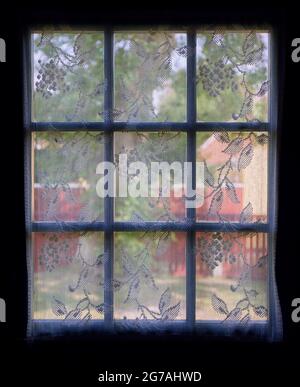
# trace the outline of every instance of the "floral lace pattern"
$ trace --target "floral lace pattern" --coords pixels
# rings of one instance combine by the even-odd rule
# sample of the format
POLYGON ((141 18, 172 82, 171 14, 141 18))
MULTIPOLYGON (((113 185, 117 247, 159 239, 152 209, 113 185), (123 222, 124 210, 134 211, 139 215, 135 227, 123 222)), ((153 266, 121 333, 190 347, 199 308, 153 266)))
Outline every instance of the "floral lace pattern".
POLYGON ((103 105, 105 84, 103 70, 104 66, 103 61, 104 40, 103 33, 63 33, 48 33, 33 34, 34 62, 33 115, 34 121, 74 121, 78 122, 99 121, 103 105))
MULTIPOLYGON (((196 320, 246 324, 250 321, 268 319, 267 287, 269 258, 267 232, 239 231, 239 227, 251 224, 252 228, 267 223, 268 133, 260 131, 226 131, 221 127, 216 131, 200 131, 196 133, 196 161, 204 162, 204 205, 196 210, 196 221, 206 225, 217 224, 218 232, 196 231, 193 251, 186 249, 188 231, 148 231, 147 222, 194 224, 187 216, 184 197, 174 197, 175 190, 183 188, 172 185, 170 197, 146 198, 114 198, 114 222, 126 222, 144 227, 144 231, 109 231, 114 241, 113 253, 104 252, 105 226, 99 231, 85 232, 70 226, 69 222, 96 224, 104 221, 105 201, 96 195, 96 165, 105 158, 105 132, 84 130, 84 125, 65 132, 55 129, 55 122, 103 123, 105 118, 104 101, 107 85, 104 79, 104 34, 100 32, 51 32, 33 34, 33 119, 37 122, 50 122, 50 130, 33 134, 33 221, 56 225, 59 231, 33 232, 34 300, 33 318, 87 321, 104 319, 105 313, 113 311, 113 321, 142 325, 147 321, 162 322, 187 319, 187 266, 191 254, 196 258, 196 314, 196 320), (113 278, 106 278, 104 268, 112 262, 113 278), (105 300, 106 291, 112 292, 113 303, 108 305, 105 300)), ((115 32, 113 45, 114 98, 112 112, 112 121, 136 125, 136 131, 114 131, 114 165, 118 171, 120 154, 126 153, 129 162, 142 161, 148 165, 152 162, 187 162, 188 131, 162 131, 157 125, 157 131, 140 130, 139 123, 187 123, 187 62, 190 55, 196 55, 196 90, 197 120, 203 122, 235 122, 260 124, 268 120, 268 34, 254 31, 235 30, 230 32, 217 29, 213 31, 198 31, 196 53, 187 48, 187 34, 164 31, 130 32, 115 32)))
POLYGON ((34 318, 74 320, 74 319, 88 321, 91 319, 103 319, 104 307, 103 291, 104 285, 104 266, 103 235, 97 233, 69 232, 67 233, 35 233, 33 238, 35 258, 34 264, 35 274, 35 303, 34 318))
POLYGON ((267 318, 268 314, 266 294, 268 254, 266 234, 254 233, 229 233, 214 232, 216 233, 198 233, 196 253, 198 267, 202 266, 202 270, 198 270, 198 277, 197 286, 199 292, 197 314, 197 319, 203 319, 204 316, 219 320, 226 322, 236 322, 245 323, 252 320, 263 320, 267 318), (201 291, 209 292, 212 301, 209 304, 206 299, 201 293, 201 291), (211 278, 212 273, 216 274, 211 278))
POLYGON ((198 120, 205 121, 267 121, 268 95, 269 86, 268 71, 268 34, 259 33, 255 31, 245 31, 229 32, 225 30, 217 29, 211 33, 205 32, 197 34, 197 86, 198 120))
POLYGON ((92 222, 103 219, 103 200, 95 195, 95 187, 97 180, 95 169, 98 163, 103 161, 103 133, 99 132, 51 132, 35 133, 33 145, 34 146, 35 166, 34 190, 33 194, 34 198, 34 219, 40 221, 55 221, 63 227, 64 222, 69 221, 88 221, 92 222))
POLYGON ((182 95, 186 92, 186 59, 187 53, 186 34, 152 31, 143 33, 115 33, 115 73, 116 77, 114 117, 116 121, 136 122, 141 121, 174 121, 174 114, 170 115, 173 105, 178 104, 178 121, 185 121, 185 100, 182 95))

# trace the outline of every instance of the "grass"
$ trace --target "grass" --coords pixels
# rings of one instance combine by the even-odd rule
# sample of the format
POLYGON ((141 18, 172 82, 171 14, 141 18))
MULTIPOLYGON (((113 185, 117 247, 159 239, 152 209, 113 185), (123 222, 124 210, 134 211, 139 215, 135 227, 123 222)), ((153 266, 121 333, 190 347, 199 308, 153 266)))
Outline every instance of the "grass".
MULTIPOLYGON (((66 306, 68 311, 74 308, 80 299, 84 297, 81 287, 74 292, 70 292, 68 286, 76 283, 80 268, 71 271, 68 267, 61 267, 51 272, 43 272, 35 273, 34 288, 34 319, 50 319, 57 318, 52 311, 52 301, 54 297, 63 302, 66 306)), ((211 300, 213 293, 225 301, 229 310, 233 309, 237 302, 244 297, 243 291, 238 290, 233 293, 230 289, 230 285, 235 284, 235 280, 217 276, 213 277, 198 278, 196 286, 196 318, 200 320, 205 320, 210 319, 217 320, 221 320, 226 316, 218 314, 212 307, 211 300)), ((181 310, 178 316, 179 319, 185 319, 185 278, 162 274, 156 277, 157 290, 142 285, 139 295, 140 302, 157 312, 160 296, 168 287, 172 292, 171 305, 181 302, 181 310)), ((115 292, 115 319, 122 319, 125 315, 127 319, 137 318, 136 305, 134 302, 124 302, 127 296, 129 287, 127 286, 115 292)), ((87 288, 91 291, 91 298, 94 304, 99 304, 103 302, 103 288, 97 284, 100 278, 99 273, 94 272, 89 279, 87 288)), ((266 284, 261 280, 257 280, 252 283, 251 288, 256 290, 259 294, 255 300, 255 305, 262 305, 266 306, 266 284)), ((92 318, 103 319, 103 315, 92 310, 92 318)), ((256 319, 261 319, 256 316, 251 316, 256 319)))

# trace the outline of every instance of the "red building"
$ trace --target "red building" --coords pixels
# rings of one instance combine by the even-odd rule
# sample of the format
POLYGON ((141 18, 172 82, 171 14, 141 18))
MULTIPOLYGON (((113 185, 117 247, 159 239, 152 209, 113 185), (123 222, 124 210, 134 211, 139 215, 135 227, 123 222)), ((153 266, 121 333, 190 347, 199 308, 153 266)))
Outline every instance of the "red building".
MULTIPOLYGON (((36 184, 34 190, 34 216, 36 220, 56 221, 56 219, 72 221, 79 220, 79 215, 82 209, 81 197, 84 193, 85 189, 78 184, 72 183, 69 190, 57 188, 49 189, 36 184), (51 211, 50 205, 55 206, 55 211, 51 211), (47 193, 47 200, 44 199, 47 193), (71 195, 73 200, 69 200, 71 195)), ((232 200, 226 191, 226 187, 222 188, 223 200, 220 214, 231 222, 239 221, 240 214, 245 206, 245 202, 251 198, 251 192, 245 195, 246 188, 242 181, 249 181, 244 179, 238 174, 232 176, 236 200, 232 200)), ((176 241, 171 241, 166 251, 155 259, 167 261, 169 265, 169 270, 172 275, 182 276, 186 274, 185 265, 185 255, 186 242, 184 233, 177 233, 176 241)), ((198 149, 198 160, 205 160, 211 169, 215 168, 225 163, 228 157, 223 151, 224 145, 217 141, 212 134, 198 149)), ((244 256, 249 264, 254 265, 260 257, 267 254, 267 234, 253 234, 251 237, 247 236, 240 238, 244 256)), ((40 234, 34 238, 34 271, 45 270, 45 266, 39 263, 39 258, 43 253, 43 248, 48 240, 49 235, 40 234)), ((227 260, 218 266, 218 274, 228 278, 237 277, 243 264, 242 260, 238 259, 232 264, 227 260)), ((212 194, 196 212, 198 221, 219 221, 216 217, 208 215, 211 202, 212 194)), ((183 218, 186 212, 184 201, 180 198, 171 197, 170 202, 170 208, 172 213, 179 218, 183 218)), ((202 252, 200 247, 197 252, 197 275, 204 276, 212 275, 212 272, 203 261, 201 256, 202 252)), ((68 248, 63 252, 66 256, 59 260, 61 265, 70 255, 75 254, 78 243, 77 237, 75 233, 73 238, 68 237, 68 248)), ((261 214, 255 211, 252 221, 264 218, 264 209, 261 214)), ((239 254, 241 247, 233 246, 230 251, 231 255, 239 254)), ((255 272, 253 275, 264 278, 266 269, 255 272)), ((211 188, 205 188, 205 195, 209 196, 212 190, 211 188)), ((208 240, 213 238, 213 233, 206 234, 208 240)), ((63 233, 60 237, 60 241, 64 239, 63 233)), ((256 206, 262 209, 263 206, 256 206)), ((197 234, 197 237, 204 234, 197 234)))

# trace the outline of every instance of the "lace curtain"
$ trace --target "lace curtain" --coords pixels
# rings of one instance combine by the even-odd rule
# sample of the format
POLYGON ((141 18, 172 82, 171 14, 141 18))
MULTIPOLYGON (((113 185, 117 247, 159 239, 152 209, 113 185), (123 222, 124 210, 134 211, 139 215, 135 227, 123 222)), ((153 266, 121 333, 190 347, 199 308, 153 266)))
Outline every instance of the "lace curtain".
MULTIPOLYGON (((32 61, 32 120, 36 125, 31 137, 32 158, 27 189, 31 191, 32 200, 27 210, 29 283, 29 333, 38 334, 41 330, 58 333, 55 327, 64 325, 71 331, 74 326, 84 329, 92 323, 110 329, 162 330, 165 324, 176 332, 180 326, 216 328, 233 335, 237 328, 245 332, 252 329, 267 337, 271 331, 280 336, 280 314, 278 310, 274 270, 274 235, 270 235, 270 211, 275 211, 268 195, 270 188, 270 150, 275 144, 269 141, 270 48, 268 31, 249 30, 236 26, 226 29, 214 28, 200 29, 193 35, 195 45, 190 45, 187 31, 151 30, 113 33, 112 60, 107 64, 103 31, 49 31, 33 33, 31 39, 32 61), (178 162, 181 166, 190 159, 191 132, 194 132, 194 162, 202 162, 204 166, 204 201, 191 217, 185 206, 184 184, 175 184, 174 177, 170 176, 171 190, 169 196, 147 197, 114 197, 112 229, 106 230, 107 199, 96 195, 96 166, 107 158, 109 146, 117 173, 121 154, 126 154, 128 163, 141 162, 150 168, 151 162, 178 162), (187 94, 190 87, 195 87, 196 120, 191 130, 187 94), (115 96, 110 107, 106 103, 107 94, 115 96), (106 78, 107 74, 113 75, 113 82, 106 78), (111 131, 107 136, 106 125, 111 131)), ((128 180, 137 178, 133 173, 128 180)))

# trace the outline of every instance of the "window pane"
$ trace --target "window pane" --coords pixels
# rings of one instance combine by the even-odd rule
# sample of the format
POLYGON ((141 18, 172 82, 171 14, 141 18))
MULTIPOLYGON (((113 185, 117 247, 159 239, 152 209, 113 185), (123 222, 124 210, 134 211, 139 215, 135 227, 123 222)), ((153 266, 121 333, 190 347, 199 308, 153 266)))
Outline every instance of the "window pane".
POLYGON ((118 121, 177 121, 181 122, 186 120, 186 56, 187 52, 186 41, 186 34, 166 32, 150 32, 116 33, 114 42, 115 64, 115 105, 114 118, 118 121))
POLYGON ((98 197, 96 191, 96 183, 98 178, 96 174, 96 167, 98 163, 103 161, 103 134, 99 132, 40 132, 34 134, 33 140, 34 158, 34 184, 33 188, 34 206, 34 219, 42 221, 88 221, 101 220, 103 217, 103 200, 98 197))
POLYGON ((228 322, 237 321, 245 322, 249 320, 266 320, 268 315, 267 288, 267 269, 268 259, 267 234, 257 233, 216 233, 197 233, 196 238, 197 266, 196 270, 197 274, 196 317, 199 320, 224 320, 228 322))
POLYGON ((230 222, 239 222, 244 223, 259 222, 265 222, 267 219, 267 188, 268 154, 268 137, 266 133, 253 132, 249 133, 231 132, 223 132, 210 133, 208 132, 197 133, 197 161, 205 162, 204 173, 205 171, 205 195, 204 204, 197 209, 197 218, 199 221, 230 222))
POLYGON ((185 233, 178 233, 159 232, 155 233, 115 233, 116 241, 114 275, 115 299, 115 319, 131 319, 166 320, 185 319, 185 288, 186 284, 185 251, 185 233))
MULTIPOLYGON (((141 186, 138 184, 141 179, 141 170, 131 174, 128 166, 128 194, 126 198, 117 196, 115 203, 115 209, 116 219, 120 221, 144 221, 168 221, 183 220, 185 217, 185 202, 183 194, 183 175, 181 181, 178 173, 176 178, 171 168, 174 161, 182 170, 186 155, 186 133, 154 133, 138 132, 136 133, 115 133, 115 143, 116 161, 119 166, 118 171, 118 176, 122 176, 119 160, 121 154, 127 155, 127 162, 129 167, 133 162, 141 162, 145 164, 147 174, 146 179, 147 184, 145 193, 141 190, 141 186), (167 162, 170 167, 165 173, 160 175, 162 179, 158 182, 150 177, 153 166, 153 162, 158 163, 163 162, 167 162), (159 190, 162 186, 162 181, 168 185, 169 189, 169 194, 165 191, 159 190), (158 187, 157 196, 151 197, 151 187, 158 187), (136 196, 140 194, 140 197, 134 197, 135 193, 130 187, 137 187, 136 196)), ((117 184, 119 190, 121 184, 117 184)))
POLYGON ((33 74, 34 78, 33 85, 33 121, 102 121, 104 86, 103 61, 104 53, 104 42, 103 33, 96 32, 58 33, 45 32, 33 34, 33 74))
POLYGON ((202 121, 250 121, 257 120, 268 121, 268 88, 269 84, 268 63, 269 56, 268 51, 268 42, 269 34, 249 31, 239 32, 228 32, 219 30, 214 32, 202 32, 197 35, 197 120, 202 121))
POLYGON ((34 293, 33 308, 33 319, 40 319, 85 320, 94 319, 103 319, 103 289, 104 285, 103 270, 103 234, 99 233, 33 233, 33 240, 34 293))

